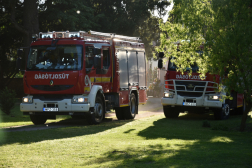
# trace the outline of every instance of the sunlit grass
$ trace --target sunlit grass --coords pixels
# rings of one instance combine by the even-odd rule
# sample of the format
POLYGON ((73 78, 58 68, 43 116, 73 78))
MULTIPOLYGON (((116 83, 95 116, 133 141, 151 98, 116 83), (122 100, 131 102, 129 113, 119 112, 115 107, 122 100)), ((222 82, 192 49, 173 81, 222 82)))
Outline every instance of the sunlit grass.
MULTIPOLYGON (((137 120, 108 122, 104 122, 99 125, 75 125, 75 120, 69 120, 67 127, 43 130, 16 132, 4 132, 5 140, 0 147, 1 154, 0 157, 0 167, 99 167, 191 167, 221 167, 250 167, 252 163, 251 159, 252 155, 251 138, 252 132, 248 128, 245 133, 238 132, 241 116, 232 116, 229 120, 221 121, 217 121, 213 120, 213 116, 208 114, 202 116, 185 114, 176 119, 166 119, 161 115, 137 120), (202 127, 203 118, 207 118, 212 127, 206 128, 202 127), (219 125, 226 125, 229 129, 226 131, 212 129, 219 125)), ((248 118, 248 124, 251 124, 251 118, 248 118)))

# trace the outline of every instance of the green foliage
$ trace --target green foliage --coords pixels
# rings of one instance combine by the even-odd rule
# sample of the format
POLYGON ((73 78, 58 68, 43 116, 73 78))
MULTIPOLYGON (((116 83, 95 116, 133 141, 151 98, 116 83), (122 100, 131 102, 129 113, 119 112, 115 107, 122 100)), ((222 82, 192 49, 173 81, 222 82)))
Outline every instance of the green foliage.
POLYGON ((16 95, 15 91, 12 90, 7 88, 7 87, 3 89, 0 93, 0 107, 2 111, 3 112, 8 115, 11 113, 11 110, 14 106, 16 101, 15 97, 16 99, 16 95))
POLYGON ((186 67, 190 67, 195 61, 200 66, 199 71, 203 79, 206 73, 216 74, 221 77, 221 85, 225 86, 225 92, 229 93, 233 91, 244 94, 245 102, 248 107, 247 114, 252 105, 251 93, 252 85, 252 51, 251 53, 252 45, 251 41, 252 33, 252 14, 251 1, 249 0, 242 1, 238 0, 222 0, 224 1, 214 0, 210 1, 206 0, 174 0, 174 9, 172 10, 170 20, 164 24, 160 23, 160 29, 162 30, 161 39, 160 38, 161 44, 157 49, 157 51, 164 51, 167 58, 171 56, 177 57, 175 61, 178 67, 178 71, 183 72, 186 67), (177 43, 180 43, 179 48, 182 52, 177 52, 177 43), (202 50, 204 54, 196 54, 197 50, 202 50))

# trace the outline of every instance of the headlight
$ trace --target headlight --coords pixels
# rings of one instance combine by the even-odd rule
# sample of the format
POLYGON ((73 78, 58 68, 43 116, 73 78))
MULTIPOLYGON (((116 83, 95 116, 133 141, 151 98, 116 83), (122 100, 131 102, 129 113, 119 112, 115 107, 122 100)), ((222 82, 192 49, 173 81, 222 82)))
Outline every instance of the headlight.
POLYGON ((22 102, 25 103, 33 103, 33 101, 32 97, 23 97, 22 102))
POLYGON ((72 102, 73 103, 88 103, 88 98, 82 97, 73 97, 72 102))
POLYGON ((211 95, 207 97, 209 98, 207 99, 212 100, 219 100, 220 96, 216 95, 211 95))
POLYGON ((166 97, 173 98, 173 93, 164 93, 164 97, 166 97))

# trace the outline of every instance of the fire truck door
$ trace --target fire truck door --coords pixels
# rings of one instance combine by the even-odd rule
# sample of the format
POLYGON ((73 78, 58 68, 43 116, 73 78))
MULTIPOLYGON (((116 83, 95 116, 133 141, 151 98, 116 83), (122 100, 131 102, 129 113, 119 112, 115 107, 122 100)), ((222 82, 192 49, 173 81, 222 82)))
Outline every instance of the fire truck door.
POLYGON ((87 73, 89 76, 92 84, 95 85, 101 85, 101 74, 102 76, 101 69, 101 48, 94 48, 96 47, 89 45, 91 46, 86 46, 86 50, 85 63, 87 73))
POLYGON ((103 47, 102 50, 102 78, 101 76, 102 84, 104 92, 109 92, 111 88, 111 79, 112 75, 111 72, 112 74, 111 61, 110 63, 111 59, 110 47, 103 47))

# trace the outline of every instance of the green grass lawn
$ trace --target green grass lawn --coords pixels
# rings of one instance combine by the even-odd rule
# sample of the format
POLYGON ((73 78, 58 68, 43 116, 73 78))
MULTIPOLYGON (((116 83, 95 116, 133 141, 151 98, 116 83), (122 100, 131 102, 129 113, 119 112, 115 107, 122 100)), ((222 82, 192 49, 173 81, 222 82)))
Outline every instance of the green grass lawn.
POLYGON ((166 119, 162 115, 146 118, 139 120, 104 122, 99 125, 87 125, 85 121, 81 122, 78 120, 67 119, 68 123, 67 127, 33 131, 11 132, 4 132, 1 138, 5 140, 0 145, 0 167, 85 167, 160 167, 168 167, 175 168, 186 167, 199 168, 197 167, 221 168, 225 167, 229 168, 246 167, 251 167, 252 163, 252 120, 250 116, 247 122, 248 125, 246 131, 242 133, 238 131, 241 119, 241 116, 231 116, 229 120, 219 121, 213 120, 213 115, 209 114, 200 115, 183 114, 177 119, 166 119), (203 120, 207 120, 211 127, 202 127, 203 120), (75 124, 77 120, 80 124, 75 124))

